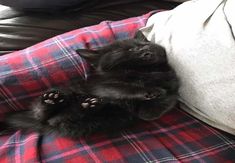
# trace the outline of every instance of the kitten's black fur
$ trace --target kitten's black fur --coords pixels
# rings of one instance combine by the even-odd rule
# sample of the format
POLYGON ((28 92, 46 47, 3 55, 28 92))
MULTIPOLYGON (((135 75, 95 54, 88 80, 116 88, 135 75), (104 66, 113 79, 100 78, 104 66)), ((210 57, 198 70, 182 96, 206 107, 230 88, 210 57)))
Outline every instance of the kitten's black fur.
POLYGON ((163 114, 170 110, 176 103, 176 96, 178 88, 178 81, 175 73, 168 64, 164 48, 158 45, 145 41, 134 39, 119 41, 97 50, 76 50, 80 55, 90 63, 93 68, 87 80, 69 88, 53 89, 45 93, 33 103, 31 110, 17 112, 6 115, 4 123, 4 129, 1 134, 19 129, 29 131, 35 131, 44 134, 50 132, 56 132, 63 136, 67 136, 73 138, 77 138, 81 136, 86 135, 99 131, 117 131, 130 125, 138 119, 147 120, 152 120, 158 118, 163 114))

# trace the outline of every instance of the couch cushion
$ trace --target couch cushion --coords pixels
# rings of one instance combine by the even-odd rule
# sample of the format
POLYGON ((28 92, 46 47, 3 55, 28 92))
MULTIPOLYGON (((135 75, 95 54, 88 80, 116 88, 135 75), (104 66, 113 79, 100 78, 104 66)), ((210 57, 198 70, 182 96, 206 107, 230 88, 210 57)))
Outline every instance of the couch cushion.
POLYGON ((200 119, 215 127, 231 133, 235 135, 235 61, 235 36, 234 38, 235 20, 233 14, 232 14, 235 9, 235 0, 225 0, 198 0, 196 1, 190 1, 178 6, 174 10, 158 13, 151 17, 148 22, 147 27, 142 30, 148 39, 152 41, 160 44, 166 48, 168 54, 168 58, 170 63, 176 71, 181 81, 180 93, 180 100, 186 105, 185 110, 200 119))
MULTIPOLYGON (((86 6, 76 5, 71 7, 64 11, 59 11, 52 13, 31 12, 27 11, 27 12, 22 11, 13 9, 8 7, 4 7, 0 5, 0 55, 23 49, 33 45, 37 43, 57 35, 79 28, 97 24, 105 20, 119 20, 127 18, 141 15, 154 10, 161 9, 167 9, 172 8, 178 4, 174 3, 166 2, 161 2, 158 0, 147 0, 149 1, 141 0, 121 0, 117 1, 103 0, 98 0, 99 3, 91 4, 91 6, 86 6)), ((11 2, 11 0, 6 2, 11 2)))
POLYGON ((18 9, 27 10, 41 11, 52 12, 52 11, 67 8, 76 5, 81 5, 84 3, 93 3, 91 2, 96 0, 93 0, 56 0, 33 0, 33 3, 32 0, 0 0, 0 4, 4 5, 18 9))

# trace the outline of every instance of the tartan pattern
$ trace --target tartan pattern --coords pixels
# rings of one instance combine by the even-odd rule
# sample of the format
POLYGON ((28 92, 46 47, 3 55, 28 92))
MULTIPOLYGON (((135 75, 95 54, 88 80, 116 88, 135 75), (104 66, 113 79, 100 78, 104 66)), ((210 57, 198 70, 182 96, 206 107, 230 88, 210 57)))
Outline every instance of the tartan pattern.
POLYGON ((55 37, 21 51, 2 56, 0 58, 0 117, 7 111, 12 111, 22 109, 26 109, 33 98, 39 95, 47 89, 53 86, 66 85, 66 83, 80 79, 85 79, 89 70, 89 67, 85 61, 76 54, 75 50, 81 48, 95 48, 109 44, 116 40, 119 40, 133 37, 137 29, 144 26, 147 19, 151 14, 151 13, 145 15, 116 22, 106 21, 102 22, 98 25, 83 28, 72 31, 55 37))
MULTIPOLYGON (((18 131, 11 135, 0 137, 0 163, 18 162, 31 163, 39 162, 39 154, 43 162, 93 163, 106 162, 111 163, 134 162, 132 163, 144 162, 148 163, 155 162, 235 162, 235 145, 234 136, 229 135, 208 126, 180 110, 176 108, 159 119, 152 122, 141 123, 116 135, 106 135, 101 133, 93 136, 86 139, 72 140, 54 135, 49 135, 43 136, 41 140, 38 134, 34 133, 25 134, 18 131)), ((146 21, 151 13, 142 16, 114 22, 106 21, 94 26, 79 29, 55 37, 21 51, 6 55, 0 57, 0 116, 5 112, 21 109, 25 109, 33 98, 49 87, 66 84, 69 81, 80 79, 85 79, 89 71, 89 65, 73 51, 79 48, 96 48, 110 43, 116 40, 124 39, 133 37, 136 30, 145 25, 146 21)))
MULTIPOLYGON (((144 163, 167 162, 174 163, 183 162, 187 163, 196 162, 216 162, 231 163, 235 161, 235 137, 222 132, 208 126, 179 109, 176 108, 159 119, 152 122, 141 123, 132 128, 115 135, 99 134, 93 136, 85 139, 73 140, 53 135, 43 136, 42 143, 39 147, 41 151, 42 162, 57 163, 62 163, 66 162, 71 163, 99 163, 103 162, 112 163, 124 163, 128 162, 133 163, 144 163)), ((39 140, 38 135, 34 133, 30 134, 24 134, 19 131, 14 134, 14 135, 1 137, 0 142, 0 163, 18 162, 31 163, 39 162, 38 157, 38 145, 39 140)))

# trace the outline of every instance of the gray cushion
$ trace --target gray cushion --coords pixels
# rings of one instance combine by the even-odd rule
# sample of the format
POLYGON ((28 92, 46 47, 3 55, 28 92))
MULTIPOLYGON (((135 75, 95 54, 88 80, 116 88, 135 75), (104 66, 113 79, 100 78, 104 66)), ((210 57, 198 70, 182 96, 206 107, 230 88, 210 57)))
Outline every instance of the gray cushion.
POLYGON ((170 63, 177 73, 181 82, 179 93, 180 97, 179 98, 185 107, 183 107, 186 111, 205 122, 215 127, 231 133, 235 135, 235 50, 235 42, 234 38, 235 21, 234 16, 235 4, 235 0, 192 0, 184 3, 172 10, 158 13, 148 19, 147 26, 141 30, 148 39, 165 47, 167 52, 168 58, 170 63))

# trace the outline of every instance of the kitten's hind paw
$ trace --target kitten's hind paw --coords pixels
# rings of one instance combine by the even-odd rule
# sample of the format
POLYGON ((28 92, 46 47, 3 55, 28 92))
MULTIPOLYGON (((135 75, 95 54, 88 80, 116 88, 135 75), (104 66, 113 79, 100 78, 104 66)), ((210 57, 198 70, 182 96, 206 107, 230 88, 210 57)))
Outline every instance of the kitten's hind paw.
POLYGON ((61 104, 65 101, 64 96, 60 91, 56 90, 52 90, 52 91, 47 92, 42 95, 42 102, 45 104, 50 105, 54 105, 61 104))
POLYGON ((100 106, 100 102, 103 100, 96 98, 86 98, 82 104, 81 102, 81 106, 85 109, 94 108, 98 108, 96 107, 100 106))

